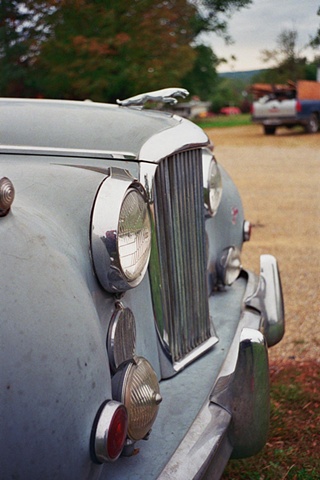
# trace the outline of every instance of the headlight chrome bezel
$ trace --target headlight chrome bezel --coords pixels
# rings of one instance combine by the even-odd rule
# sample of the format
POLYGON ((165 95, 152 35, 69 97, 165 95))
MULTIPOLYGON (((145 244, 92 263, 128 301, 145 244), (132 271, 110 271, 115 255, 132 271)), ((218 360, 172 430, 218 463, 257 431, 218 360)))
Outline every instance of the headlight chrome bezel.
MULTIPOLYGON (((91 221, 91 246, 92 258, 95 272, 103 288, 112 293, 122 292, 135 287, 142 281, 148 266, 151 247, 151 226, 146 193, 141 183, 134 179, 127 171, 116 168, 112 168, 109 175, 100 186, 93 207, 91 221), (133 231, 126 234, 133 244, 138 236, 141 241, 139 246, 141 255, 135 265, 136 270, 126 271, 125 264, 121 255, 122 254, 120 245, 121 241, 120 224, 124 222, 123 213, 124 205, 129 195, 136 196, 137 202, 133 208, 137 208, 138 221, 142 222, 140 232, 137 225, 133 225, 133 231)), ((128 253, 134 258, 137 250, 133 253, 128 253)), ((133 212, 129 211, 128 216, 133 212)))

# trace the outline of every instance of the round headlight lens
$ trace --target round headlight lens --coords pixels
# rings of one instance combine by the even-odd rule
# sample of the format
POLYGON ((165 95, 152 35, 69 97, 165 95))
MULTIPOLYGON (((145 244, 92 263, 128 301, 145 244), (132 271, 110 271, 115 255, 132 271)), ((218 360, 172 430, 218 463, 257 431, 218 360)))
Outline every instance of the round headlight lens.
POLYGON ((123 273, 129 282, 135 281, 144 274, 149 259, 151 242, 151 228, 148 208, 145 200, 138 190, 134 188, 130 188, 127 192, 125 196, 121 207, 118 226, 118 249, 120 265, 123 273))
POLYGON ((124 404, 128 413, 128 436, 131 440, 136 441, 142 439, 147 436, 156 418, 162 398, 160 394, 159 384, 155 373, 149 362, 144 357, 136 357, 131 361, 121 367, 112 379, 114 397, 124 404))

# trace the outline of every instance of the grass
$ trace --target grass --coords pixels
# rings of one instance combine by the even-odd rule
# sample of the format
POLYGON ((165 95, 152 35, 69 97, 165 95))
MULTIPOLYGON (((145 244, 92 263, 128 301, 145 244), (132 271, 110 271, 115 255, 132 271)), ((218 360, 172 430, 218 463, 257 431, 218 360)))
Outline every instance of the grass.
POLYGON ((296 362, 292 361, 284 364, 271 364, 271 413, 269 439, 261 453, 251 458, 239 460, 230 460, 221 480, 315 480, 320 478, 320 426, 319 422, 320 414, 320 364, 316 362, 296 362))
POLYGON ((230 116, 223 115, 219 115, 203 119, 199 119, 194 122, 202 128, 217 128, 243 126, 252 124, 251 118, 251 114, 241 114, 239 115, 228 115, 230 116))

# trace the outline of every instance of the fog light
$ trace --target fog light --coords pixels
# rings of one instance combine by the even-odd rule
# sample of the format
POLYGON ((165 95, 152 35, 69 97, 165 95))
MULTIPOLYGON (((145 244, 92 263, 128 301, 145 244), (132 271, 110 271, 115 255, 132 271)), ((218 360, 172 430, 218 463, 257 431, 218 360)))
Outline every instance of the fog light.
POLYGON ((9 211, 14 199, 15 193, 15 191, 12 182, 6 177, 4 177, 0 179, 0 216, 5 216, 9 211))
POLYGON ((224 285, 230 286, 238 277, 242 268, 241 263, 241 253, 239 249, 234 246, 230 246, 222 251, 221 255, 217 262, 217 272, 220 282, 224 285))
POLYGON ((110 364, 113 371, 115 371, 120 365, 122 363, 133 358, 135 352, 136 340, 136 325, 134 316, 132 312, 129 308, 125 308, 120 302, 118 302, 115 313, 113 315, 109 327, 107 341, 107 347, 110 364))
POLYGON ((162 398, 160 394, 159 385, 156 375, 152 367, 148 361, 142 357, 136 357, 126 364, 121 366, 112 379, 113 393, 114 398, 124 404, 128 412, 128 436, 131 440, 136 441, 145 438, 150 431, 153 424, 156 418, 162 398))
POLYGON ((127 435, 128 417, 126 409, 123 405, 115 401, 109 401, 103 405, 98 414, 93 434, 94 460, 100 463, 115 461, 121 454, 127 435))

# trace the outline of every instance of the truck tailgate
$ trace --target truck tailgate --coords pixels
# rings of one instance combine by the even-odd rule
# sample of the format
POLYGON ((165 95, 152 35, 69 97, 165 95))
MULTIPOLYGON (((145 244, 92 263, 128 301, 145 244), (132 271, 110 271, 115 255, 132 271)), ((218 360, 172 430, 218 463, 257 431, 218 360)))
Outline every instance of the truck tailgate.
POLYGON ((275 99, 273 100, 268 100, 262 99, 254 103, 253 108, 253 114, 255 119, 262 118, 276 118, 291 117, 296 115, 296 100, 294 99, 283 100, 281 101, 275 99))

